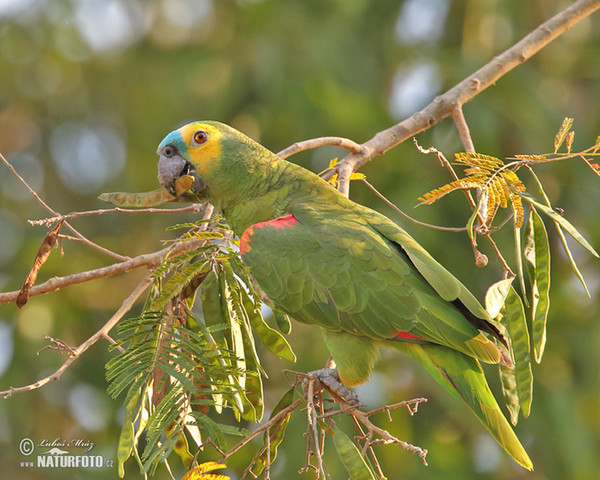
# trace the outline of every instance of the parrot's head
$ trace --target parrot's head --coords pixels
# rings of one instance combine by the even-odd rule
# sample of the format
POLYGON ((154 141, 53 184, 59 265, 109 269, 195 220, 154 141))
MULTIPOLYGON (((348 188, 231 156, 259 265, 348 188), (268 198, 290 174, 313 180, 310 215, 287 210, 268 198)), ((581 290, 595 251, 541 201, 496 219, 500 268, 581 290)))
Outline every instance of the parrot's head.
POLYGON ((158 180, 171 194, 175 195, 175 182, 180 176, 188 175, 194 177, 194 182, 190 189, 195 195, 201 195, 206 187, 204 176, 209 172, 214 171, 216 166, 220 163, 222 155, 222 139, 225 125, 214 122, 192 122, 168 134, 161 142, 157 151, 159 155, 158 170, 158 180))

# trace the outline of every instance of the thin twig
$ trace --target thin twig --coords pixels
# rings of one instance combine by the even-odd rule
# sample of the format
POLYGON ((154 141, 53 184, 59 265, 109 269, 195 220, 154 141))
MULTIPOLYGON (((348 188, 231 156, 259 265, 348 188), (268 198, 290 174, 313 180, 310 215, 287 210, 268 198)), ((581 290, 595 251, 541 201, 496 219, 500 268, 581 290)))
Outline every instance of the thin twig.
POLYGON ((105 323, 103 327, 90 337, 78 347, 70 349, 70 356, 55 372, 31 384, 20 387, 11 387, 5 391, 0 391, 0 397, 7 398, 14 394, 30 391, 39 388, 52 381, 58 380, 61 376, 70 366, 77 359, 91 346, 95 344, 98 340, 105 337, 108 333, 133 306, 136 301, 152 282, 151 275, 147 274, 144 278, 127 298, 123 302, 121 306, 109 320, 105 323))
POLYGON ((142 214, 170 213, 172 214, 190 212, 199 213, 206 204, 193 204, 185 207, 169 209, 154 208, 136 209, 130 209, 118 207, 107 209, 101 209, 89 211, 72 212, 68 214, 55 216, 37 220, 28 220, 29 223, 34 226, 43 225, 48 226, 57 221, 82 217, 100 215, 108 213, 142 214))
POLYGON ((457 232, 462 232, 466 231, 466 227, 447 227, 434 225, 419 221, 410 216, 397 207, 394 203, 390 201, 382 194, 369 182, 364 178, 361 180, 380 198, 384 201, 397 212, 410 221, 415 224, 418 225, 439 230, 457 232))
POLYGON ((268 422, 255 430, 249 435, 229 450, 225 452, 222 452, 222 455, 218 462, 222 462, 240 449, 254 438, 267 429, 271 428, 286 416, 303 404, 303 399, 298 399, 283 409, 271 418, 270 418, 268 422))
MULTIPOLYGON (((152 253, 139 255, 126 261, 120 262, 104 267, 62 277, 56 277, 52 278, 47 281, 32 287, 29 293, 30 297, 56 291, 64 287, 97 279, 110 277, 121 273, 125 273, 141 267, 154 268, 160 264, 167 255, 175 256, 193 249, 200 245, 204 241, 201 239, 196 240, 180 240, 162 249, 152 253)), ((0 292, 0 304, 16 301, 19 291, 0 292)), ((207 220, 211 216, 214 209, 213 205, 207 204, 202 220, 207 220)))
MULTIPOLYGON (((14 176, 20 181, 41 206, 56 217, 61 216, 47 204, 43 200, 28 184, 1 153, 0 158, 9 169, 14 176)), ((111 251, 93 242, 88 239, 67 222, 64 224, 85 244, 111 257, 121 261, 125 261, 130 259, 130 257, 124 256, 111 251)))
MULTIPOLYGON (((121 273, 125 273, 141 267, 153 268, 159 265, 170 251, 173 256, 195 247, 201 240, 197 241, 180 241, 151 254, 143 254, 126 261, 120 262, 104 267, 62 277, 54 277, 38 285, 32 287, 29 293, 30 296, 40 295, 56 291, 64 287, 97 279, 102 278, 110 277, 121 273)), ((15 301, 20 291, 0 292, 0 304, 15 301)))

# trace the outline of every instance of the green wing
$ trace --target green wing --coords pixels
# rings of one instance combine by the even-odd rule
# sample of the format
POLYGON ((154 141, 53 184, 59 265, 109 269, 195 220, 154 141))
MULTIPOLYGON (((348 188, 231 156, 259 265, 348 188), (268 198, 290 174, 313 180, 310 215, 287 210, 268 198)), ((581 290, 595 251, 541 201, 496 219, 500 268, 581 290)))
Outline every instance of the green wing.
POLYGON ((274 304, 297 320, 318 325, 331 332, 344 332, 378 341, 424 341, 446 346, 488 363, 498 363, 501 359, 500 350, 481 333, 451 301, 460 298, 466 307, 475 309, 478 315, 485 316, 485 311, 465 288, 398 227, 395 238, 392 230, 369 210, 326 207, 317 210, 307 205, 299 205, 291 211, 294 221, 273 220, 252 226, 242 236, 243 260, 249 267, 257 282, 274 304), (410 252, 407 256, 397 247, 401 240, 404 251, 410 252), (447 277, 429 281, 437 275, 447 277))

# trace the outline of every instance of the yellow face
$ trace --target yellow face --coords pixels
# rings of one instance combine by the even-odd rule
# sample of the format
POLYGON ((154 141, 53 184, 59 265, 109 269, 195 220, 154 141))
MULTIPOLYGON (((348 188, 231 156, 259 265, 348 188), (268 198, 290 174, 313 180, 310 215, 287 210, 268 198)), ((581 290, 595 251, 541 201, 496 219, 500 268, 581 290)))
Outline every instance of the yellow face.
POLYGON ((220 168, 222 152, 223 129, 221 125, 215 122, 195 122, 184 126, 168 134, 159 145, 158 150, 159 157, 158 168, 158 180, 173 195, 177 195, 177 180, 183 176, 190 176, 195 179, 190 190, 197 194, 206 188, 204 178, 220 168))
POLYGON ((180 154, 185 158, 195 167, 198 174, 202 175, 218 166, 221 156, 221 143, 222 133, 216 126, 200 122, 195 122, 186 125, 166 137, 163 143, 173 134, 178 133, 180 138, 179 142, 174 143, 180 150, 180 154))

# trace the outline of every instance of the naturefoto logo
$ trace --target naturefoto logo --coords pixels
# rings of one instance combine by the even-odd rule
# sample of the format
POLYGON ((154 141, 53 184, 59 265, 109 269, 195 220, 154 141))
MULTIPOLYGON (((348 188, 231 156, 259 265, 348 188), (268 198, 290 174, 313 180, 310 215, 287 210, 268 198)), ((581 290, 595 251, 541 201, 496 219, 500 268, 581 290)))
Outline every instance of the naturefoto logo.
POLYGON ((26 461, 21 461, 21 467, 30 468, 92 468, 113 467, 113 460, 106 460, 102 455, 93 455, 91 452, 95 444, 83 439, 64 440, 59 437, 53 440, 44 439, 36 443, 29 438, 22 439, 19 445, 19 450, 24 456, 29 457, 26 461))

